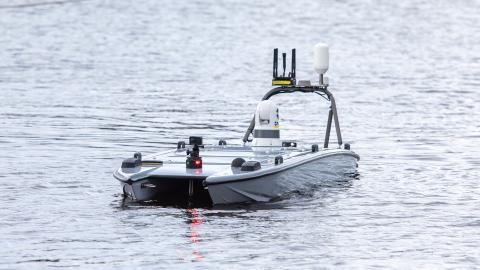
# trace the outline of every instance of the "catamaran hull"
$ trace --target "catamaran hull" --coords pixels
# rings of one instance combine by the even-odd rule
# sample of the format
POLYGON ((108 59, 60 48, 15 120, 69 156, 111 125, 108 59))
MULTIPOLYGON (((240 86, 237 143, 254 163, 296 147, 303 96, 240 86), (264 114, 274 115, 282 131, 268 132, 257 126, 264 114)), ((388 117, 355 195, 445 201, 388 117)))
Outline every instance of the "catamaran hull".
POLYGON ((137 201, 149 201, 154 200, 164 202, 174 201, 178 202, 182 202, 190 200, 201 201, 205 203, 211 203, 208 192, 203 186, 203 179, 192 179, 192 187, 190 188, 189 179, 159 178, 152 177, 132 182, 126 182, 120 181, 121 186, 124 194, 125 195, 137 201), (191 188, 191 194, 189 191, 191 188))
POLYGON ((356 173, 357 163, 357 157, 350 155, 335 155, 333 156, 323 157, 283 171, 267 175, 262 177, 250 179, 234 180, 222 183, 208 184, 208 190, 213 204, 224 204, 250 202, 266 202, 280 197, 291 192, 309 188, 322 183, 324 181, 332 181, 344 179, 356 173))
POLYGON ((195 177, 190 175, 178 176, 159 175, 149 172, 145 178, 134 180, 125 177, 117 171, 114 176, 120 181, 124 195, 138 201, 148 201, 179 202, 183 201, 196 202, 203 204, 224 204, 254 202, 267 202, 294 191, 310 189, 327 181, 343 180, 356 173, 358 157, 354 152, 343 150, 335 150, 335 152, 315 153, 311 157, 305 156, 301 160, 272 167, 269 171, 261 171, 249 173, 232 174, 225 176, 218 175, 195 177))

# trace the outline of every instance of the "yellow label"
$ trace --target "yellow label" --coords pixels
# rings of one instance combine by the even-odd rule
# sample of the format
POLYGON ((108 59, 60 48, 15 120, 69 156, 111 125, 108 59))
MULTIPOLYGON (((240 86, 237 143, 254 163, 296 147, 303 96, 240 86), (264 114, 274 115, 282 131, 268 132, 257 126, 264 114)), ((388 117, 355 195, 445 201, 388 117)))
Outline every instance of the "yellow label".
POLYGON ((289 80, 272 80, 272 85, 290 85, 293 83, 289 80))

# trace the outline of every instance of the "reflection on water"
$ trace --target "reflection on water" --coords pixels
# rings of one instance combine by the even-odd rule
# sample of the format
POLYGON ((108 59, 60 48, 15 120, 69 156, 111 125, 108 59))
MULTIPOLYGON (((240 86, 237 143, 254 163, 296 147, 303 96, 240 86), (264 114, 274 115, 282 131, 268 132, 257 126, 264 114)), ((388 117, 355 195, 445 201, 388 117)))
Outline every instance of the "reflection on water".
POLYGON ((190 208, 186 210, 186 213, 189 219, 188 222, 190 226, 190 233, 189 237, 192 244, 193 249, 192 254, 195 261, 201 261, 203 258, 200 252, 195 248, 198 248, 194 245, 201 240, 200 236, 198 232, 198 229, 201 225, 201 217, 198 210, 190 208))

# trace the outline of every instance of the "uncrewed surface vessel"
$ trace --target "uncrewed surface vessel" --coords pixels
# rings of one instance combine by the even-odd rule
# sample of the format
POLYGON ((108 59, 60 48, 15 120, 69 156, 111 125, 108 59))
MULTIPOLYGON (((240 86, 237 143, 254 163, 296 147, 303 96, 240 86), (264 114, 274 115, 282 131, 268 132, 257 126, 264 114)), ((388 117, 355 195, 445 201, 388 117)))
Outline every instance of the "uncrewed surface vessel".
POLYGON ((258 105, 254 116, 243 138, 243 145, 229 145, 225 140, 220 140, 217 145, 204 145, 202 137, 190 137, 188 143, 182 141, 178 142, 176 149, 144 156, 140 153, 135 153, 134 157, 123 160, 121 167, 114 172, 114 177, 120 181, 124 195, 139 201, 157 200, 162 201, 199 201, 211 204, 224 204, 248 202, 266 202, 279 197, 287 193, 320 183, 329 178, 335 178, 356 173, 359 156, 350 149, 350 144, 344 144, 341 135, 335 100, 322 76, 328 70, 328 47, 324 44, 317 44, 314 49, 315 69, 320 75, 319 85, 312 85, 307 81, 296 82, 295 69, 295 49, 292 50, 291 72, 285 76, 286 54, 283 53, 283 74, 278 77, 278 49, 274 50, 273 78, 272 84, 278 86, 267 93, 258 105), (272 96, 287 93, 307 93, 319 95, 330 102, 325 137, 323 145, 298 145, 293 141, 280 140, 279 111, 275 103, 269 100, 272 96), (330 135, 333 122, 334 123, 338 146, 329 148, 330 135))

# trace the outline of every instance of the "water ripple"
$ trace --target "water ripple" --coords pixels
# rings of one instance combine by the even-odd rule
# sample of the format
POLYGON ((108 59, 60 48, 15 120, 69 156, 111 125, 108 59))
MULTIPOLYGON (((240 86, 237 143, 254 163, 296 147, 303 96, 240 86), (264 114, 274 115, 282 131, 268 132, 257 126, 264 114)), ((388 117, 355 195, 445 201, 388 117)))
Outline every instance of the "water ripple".
MULTIPOLYGON (((129 1, 56 1, 15 0, 0 5, 0 93, 0 129, 1 229, 0 268, 215 268, 300 268, 475 268, 479 266, 480 166, 480 103, 478 71, 480 67, 478 19, 480 4, 474 1, 343 1, 237 2, 192 1, 188 3, 144 1, 140 4, 129 1), (207 143, 215 143, 222 137, 232 143, 239 143, 258 101, 269 88, 272 48, 297 48, 297 77, 316 81, 316 76, 311 70, 311 45, 320 40, 330 43, 331 65, 328 75, 338 103, 343 137, 362 158, 358 176, 341 181, 326 182, 297 191, 271 203, 188 209, 183 205, 163 205, 125 201, 111 173, 122 159, 137 151, 149 153, 167 149, 191 135, 202 135, 207 143)), ((327 105, 307 95, 297 94, 272 99, 280 106, 282 137, 309 144, 323 140, 327 105)))

